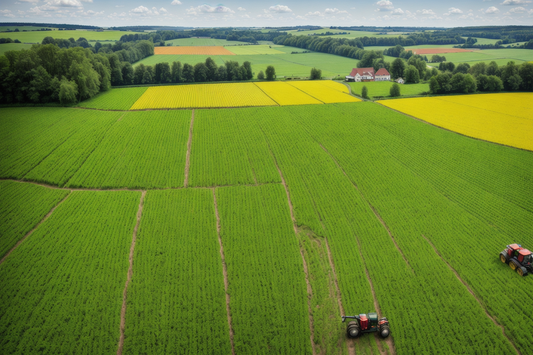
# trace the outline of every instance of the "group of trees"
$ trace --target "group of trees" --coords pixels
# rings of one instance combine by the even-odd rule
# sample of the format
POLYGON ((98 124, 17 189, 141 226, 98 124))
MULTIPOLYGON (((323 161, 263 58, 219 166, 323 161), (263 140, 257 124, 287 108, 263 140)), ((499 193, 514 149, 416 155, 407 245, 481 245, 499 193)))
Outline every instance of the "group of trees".
POLYGON ((533 63, 524 63, 517 65, 512 61, 503 66, 499 66, 493 61, 488 65, 484 62, 477 63, 471 66, 467 63, 462 63, 456 66, 452 63, 441 63, 443 72, 430 79, 430 89, 431 93, 441 94, 454 92, 459 93, 468 93, 478 91, 485 91, 498 92, 502 90, 511 91, 533 91, 533 63))
POLYGON ((10 38, 0 38, 0 44, 11 43, 20 43, 22 42, 17 39, 13 40, 10 38))
POLYGON ((438 70, 434 68, 431 69, 427 67, 426 61, 419 55, 412 55, 406 62, 400 58, 395 59, 390 66, 389 72, 392 79, 403 78, 406 83, 417 83, 423 80, 429 80, 433 76, 438 75, 438 70))
POLYGON ((128 76, 124 78, 123 85, 138 84, 155 84, 178 83, 209 82, 210 81, 236 81, 249 80, 253 78, 253 74, 250 62, 246 61, 240 66, 237 61, 226 61, 223 65, 217 66, 213 59, 208 57, 205 62, 201 62, 194 65, 177 61, 170 63, 158 63, 153 66, 147 66, 142 63, 135 67, 128 76))
POLYGON ((444 56, 436 55, 436 54, 431 57, 431 62, 437 63, 438 62, 446 62, 446 57, 444 56))

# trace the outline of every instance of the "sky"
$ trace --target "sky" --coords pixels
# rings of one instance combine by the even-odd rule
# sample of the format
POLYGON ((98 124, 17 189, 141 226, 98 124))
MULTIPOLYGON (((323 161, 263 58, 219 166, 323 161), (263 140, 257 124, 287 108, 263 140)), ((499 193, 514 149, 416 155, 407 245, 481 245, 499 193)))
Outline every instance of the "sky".
POLYGON ((493 25, 533 25, 533 0, 453 0, 449 1, 421 0, 393 0, 365 1, 332 0, 284 1, 277 3, 267 0, 255 1, 231 0, 224 3, 209 3, 191 0, 134 0, 130 1, 112 0, 0 0, 0 22, 27 22, 79 24, 107 27, 137 25, 152 25, 198 27, 266 27, 307 25, 330 26, 378 26, 447 27, 493 25))

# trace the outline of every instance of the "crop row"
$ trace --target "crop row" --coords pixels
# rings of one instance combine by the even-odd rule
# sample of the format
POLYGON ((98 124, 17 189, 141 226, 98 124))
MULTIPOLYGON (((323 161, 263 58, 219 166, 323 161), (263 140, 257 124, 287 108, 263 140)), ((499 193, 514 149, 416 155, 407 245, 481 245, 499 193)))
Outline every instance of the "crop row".
POLYGON ((42 220, 44 216, 68 194, 69 191, 48 189, 37 185, 25 184, 9 181, 0 181, 0 222, 0 259, 27 233, 42 220))
POLYGON ((3 354, 65 354, 69 353, 90 354, 108 354, 116 351, 118 342, 122 295, 128 269, 128 257, 140 196, 140 192, 93 192, 81 191, 72 193, 39 228, 16 249, 0 267, 0 347, 3 354))
POLYGON ((221 256, 219 252, 215 211, 212 191, 208 189, 184 189, 178 190, 148 192, 145 198, 141 223, 135 246, 133 277, 128 290, 124 353, 162 353, 229 354, 231 349, 225 302, 224 283, 221 256))
MULTIPOLYGON (((478 167, 477 173, 490 180, 500 179, 491 169, 493 162, 507 156, 508 162, 502 162, 511 172, 527 153, 464 138, 445 131, 428 128, 424 137, 418 135, 425 125, 375 105, 364 104, 357 107, 365 110, 359 114, 366 119, 352 120, 353 108, 345 105, 325 119, 319 115, 308 117, 293 116, 339 163, 384 220, 413 269, 414 277, 400 277, 395 281, 398 272, 384 272, 383 256, 378 254, 381 250, 375 237, 370 243, 363 241, 362 246, 372 279, 376 281, 376 292, 385 310, 404 324, 408 322, 421 329, 432 339, 431 332, 446 332, 447 344, 427 341, 430 353, 437 348, 458 352, 509 353, 513 352, 509 342, 484 314, 484 307, 504 326, 509 337, 524 354, 531 351, 531 335, 527 330, 527 319, 531 318, 532 288, 498 261, 498 252, 518 237, 524 244, 533 242, 527 232, 533 217, 511 200, 505 200, 487 193, 476 195, 469 192, 469 188, 477 189, 476 185, 457 178, 457 163, 435 166, 424 161, 431 160, 432 154, 420 154, 427 142, 441 148, 449 143, 448 149, 453 150, 453 141, 467 140, 482 151, 485 146, 495 147, 495 156, 485 155, 485 168, 478 167), (474 299, 443 264, 440 255, 453 267, 479 298, 480 304, 474 299), (519 235, 511 234, 509 224, 501 218, 495 218, 499 212, 515 217, 515 221, 522 226, 513 230, 524 232, 519 235), (416 304, 416 310, 409 309, 410 317, 398 311, 398 304, 416 304), (465 332, 460 324, 476 324, 476 328, 465 332), (394 127, 401 139, 390 134, 384 127, 394 127), (431 324, 449 324, 443 329, 441 325, 436 329, 431 324), (468 343, 473 344, 469 351, 464 345, 468 343), (455 312, 462 313, 461 318, 454 317, 455 312)), ((417 333, 408 326, 393 334, 399 349, 417 352, 417 342, 408 337, 408 333, 417 333)), ((515 177, 515 188, 521 188, 519 178, 515 177)), ((462 160, 471 160, 471 156, 463 155, 462 160)))
POLYGON ((220 186, 229 185, 280 182, 280 177, 275 165, 274 160, 268 149, 267 143, 258 126, 253 123, 253 117, 261 111, 254 110, 252 114, 249 110, 243 115, 240 110, 204 110, 196 111, 193 131, 191 159, 190 186, 220 186))

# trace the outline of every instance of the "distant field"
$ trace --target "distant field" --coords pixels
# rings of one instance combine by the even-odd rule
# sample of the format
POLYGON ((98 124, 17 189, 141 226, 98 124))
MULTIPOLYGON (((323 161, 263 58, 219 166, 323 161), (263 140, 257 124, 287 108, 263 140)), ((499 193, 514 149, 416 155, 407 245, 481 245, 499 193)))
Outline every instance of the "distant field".
POLYGON ((5 44, 0 44, 0 55, 2 55, 6 52, 8 51, 15 50, 27 49, 31 48, 32 44, 14 43, 3 43, 5 44))
POLYGON ((131 106, 131 110, 171 108, 207 108, 232 107, 276 106, 331 103, 356 102, 360 100, 348 94, 343 84, 327 81, 297 81, 295 82, 274 82, 202 84, 149 87, 143 95, 131 106))
MULTIPOLYGON (((377 96, 386 97, 390 97, 390 89, 393 83, 389 81, 382 81, 380 82, 350 82, 349 84, 354 94, 361 96, 361 91, 363 86, 366 86, 368 90, 368 95, 372 98, 377 96)), ((400 91, 402 96, 409 96, 418 95, 425 91, 429 91, 429 84, 418 83, 420 84, 400 84, 400 91)))
MULTIPOLYGON (((357 66, 358 60, 350 58, 323 53, 311 52, 313 53, 291 54, 265 55, 240 55, 237 57, 197 55, 160 55, 148 57, 134 64, 135 67, 141 63, 145 65, 154 65, 161 62, 168 62, 179 61, 193 65, 199 62, 205 62, 206 57, 210 57, 219 65, 223 65, 226 60, 238 61, 240 65, 245 61, 249 61, 256 76, 259 71, 265 71, 268 65, 274 65, 277 77, 295 76, 300 77, 309 77, 311 68, 315 67, 322 70, 322 76, 325 78, 331 78, 337 76, 344 76, 349 74, 353 68, 357 66)), ((281 51, 303 51, 292 47, 275 47, 274 49, 281 51)), ((232 49, 232 47, 226 47, 226 49, 232 49)))
MULTIPOLYGON (((489 44, 494 44, 499 40, 497 39, 493 39, 485 38, 473 37, 477 40, 476 44, 480 45, 489 44)), ((464 37, 462 38, 466 39, 469 37, 464 37)))
POLYGON ((380 32, 358 31, 332 30, 334 29, 324 28, 324 29, 308 31, 286 31, 294 36, 305 36, 329 32, 335 33, 342 32, 348 32, 348 34, 342 35, 329 35, 324 37, 343 38, 347 38, 370 37, 382 37, 386 38, 391 37, 397 37, 403 34, 398 33, 386 34, 380 34, 380 32))
POLYGON ((179 39, 168 40, 164 42, 167 44, 171 43, 174 46, 223 46, 235 44, 240 45, 244 42, 234 41, 229 41, 221 39, 203 38, 181 38, 179 39))
MULTIPOLYGON (((516 49, 507 48, 503 49, 478 50, 473 52, 463 53, 448 53, 444 54, 447 60, 455 63, 466 62, 472 63, 470 62, 487 62, 500 60, 499 65, 505 64, 509 61, 515 61, 515 63, 519 63, 525 61, 533 60, 533 51, 526 49, 516 49)), ((432 66, 438 66, 440 63, 427 63, 432 66)))
POLYGON ((133 34, 138 32, 114 31, 106 31, 102 32, 79 30, 81 31, 73 30, 67 30, 65 31, 35 31, 29 32, 7 33, 0 33, 0 38, 6 38, 17 39, 24 43, 26 42, 31 43, 41 43, 44 38, 49 36, 55 38, 59 38, 66 39, 73 38, 76 40, 81 37, 85 38, 89 41, 94 40, 110 41, 111 40, 116 41, 120 39, 120 37, 126 34, 133 34))
POLYGON ((417 98, 381 101, 383 105, 416 117, 441 127, 472 137, 506 145, 533 151, 533 108, 530 104, 533 100, 533 93, 504 93, 502 94, 487 94, 417 98))
POLYGON ((144 93, 147 89, 147 87, 135 87, 133 88, 113 88, 106 92, 102 92, 90 99, 82 102, 78 105, 79 107, 101 109, 128 110, 144 93))
POLYGON ((453 53, 458 53, 471 52, 475 51, 471 49, 453 48, 443 48, 436 47, 432 48, 428 48, 414 49, 413 52, 414 54, 423 55, 434 54, 453 53))
POLYGON ((154 47, 154 55, 235 55, 234 53, 229 51, 221 46, 167 46, 163 47, 154 47))
POLYGON ((224 47, 228 50, 237 55, 244 55, 277 54, 285 54, 285 52, 278 50, 267 45, 246 45, 244 46, 230 46, 224 47))

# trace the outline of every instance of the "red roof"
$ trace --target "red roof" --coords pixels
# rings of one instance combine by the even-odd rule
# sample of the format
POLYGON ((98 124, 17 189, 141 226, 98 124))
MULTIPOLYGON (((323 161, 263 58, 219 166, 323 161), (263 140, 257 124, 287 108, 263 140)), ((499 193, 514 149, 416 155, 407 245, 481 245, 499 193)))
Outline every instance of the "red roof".
POLYGON ((374 77, 374 70, 371 66, 371 68, 353 68, 349 76, 355 77, 357 73, 358 74, 361 76, 366 75, 368 76, 369 75, 373 77, 374 77))
POLYGON ((526 249, 523 249, 519 251, 519 254, 526 256, 532 253, 530 251, 526 249))
POLYGON ((388 71, 384 68, 381 68, 377 71, 376 76, 379 76, 390 75, 388 71))

